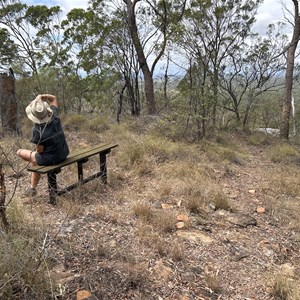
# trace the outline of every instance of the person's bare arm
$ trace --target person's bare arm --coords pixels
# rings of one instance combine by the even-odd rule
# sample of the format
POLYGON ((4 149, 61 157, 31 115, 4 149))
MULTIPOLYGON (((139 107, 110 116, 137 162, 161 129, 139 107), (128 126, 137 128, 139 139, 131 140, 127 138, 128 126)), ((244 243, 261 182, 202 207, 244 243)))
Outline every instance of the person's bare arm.
POLYGON ((47 94, 41 94, 36 97, 36 100, 39 100, 48 101, 50 104, 51 105, 58 107, 57 98, 55 95, 47 94))
POLYGON ((42 94, 42 96, 41 94, 42 100, 46 100, 47 102, 47 99, 50 103, 50 105, 52 105, 58 107, 57 98, 55 95, 47 94, 42 94))

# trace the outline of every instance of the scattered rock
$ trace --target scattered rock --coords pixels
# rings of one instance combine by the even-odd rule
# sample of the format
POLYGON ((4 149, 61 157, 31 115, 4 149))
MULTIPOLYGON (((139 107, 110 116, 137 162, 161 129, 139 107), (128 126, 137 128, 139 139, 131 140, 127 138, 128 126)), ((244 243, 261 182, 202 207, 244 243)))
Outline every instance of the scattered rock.
POLYGON ((259 206, 258 208, 257 206, 257 211, 256 209, 257 213, 262 214, 266 212, 266 211, 265 207, 263 207, 259 206))
POLYGON ((173 205, 164 203, 162 203, 161 206, 163 209, 172 209, 173 207, 173 205))
POLYGON ((89 291, 85 290, 82 290, 77 292, 76 300, 88 300, 92 299, 92 295, 89 291))
POLYGON ((160 277, 167 278, 168 278, 170 274, 172 271, 173 270, 169 267, 165 266, 162 260, 159 260, 155 265, 154 269, 159 276, 160 274, 160 277))
POLYGON ((254 189, 252 189, 247 191, 251 194, 255 194, 256 192, 256 190, 254 189))
POLYGON ((228 211, 223 209, 218 209, 220 210, 217 210, 216 214, 219 216, 227 216, 232 214, 228 211))
POLYGON ((199 241, 206 244, 212 243, 214 240, 210 237, 200 232, 194 232, 182 231, 178 231, 177 234, 179 237, 188 239, 189 240, 195 241, 199 241))
POLYGON ((187 222, 189 219, 188 215, 184 214, 180 214, 178 215, 177 215, 176 219, 178 220, 176 221, 183 222, 187 222))
POLYGON ((176 225, 177 228, 180 229, 184 228, 185 226, 184 222, 178 222, 176 225))
POLYGON ((211 202, 208 206, 209 209, 213 211, 216 211, 216 206, 213 204, 211 202))
POLYGON ((195 281, 195 277, 194 273, 190 272, 185 272, 181 274, 181 279, 186 282, 193 282, 195 281))
POLYGON ((255 226, 257 225, 257 220, 251 216, 243 214, 232 214, 228 216, 227 215, 226 220, 229 222, 235 225, 237 225, 245 228, 250 225, 255 226))

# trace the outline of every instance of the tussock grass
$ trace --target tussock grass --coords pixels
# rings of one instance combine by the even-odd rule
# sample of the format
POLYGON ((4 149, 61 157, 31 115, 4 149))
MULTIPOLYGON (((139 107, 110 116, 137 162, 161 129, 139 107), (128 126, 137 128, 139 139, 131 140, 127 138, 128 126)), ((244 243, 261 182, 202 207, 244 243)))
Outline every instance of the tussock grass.
POLYGON ((284 163, 291 162, 296 159, 300 157, 300 153, 291 145, 287 144, 281 144, 272 148, 270 152, 270 160, 276 163, 284 163))
POLYGON ((274 139, 273 137, 267 134, 260 132, 253 132, 252 134, 247 137, 247 142, 251 145, 257 146, 266 145, 270 145, 273 143, 274 139))
POLYGON ((268 174, 269 180, 265 185, 263 189, 265 193, 269 196, 268 205, 268 209, 275 217, 279 219, 285 224, 291 228, 295 229, 300 230, 300 223, 299 219, 300 209, 300 187, 299 183, 300 171, 297 166, 289 165, 279 165, 277 171, 268 174))
POLYGON ((194 182, 193 182, 188 185, 186 185, 183 191, 183 195, 185 195, 184 204, 185 206, 190 212, 195 213, 199 213, 203 210, 206 203, 207 195, 205 186, 200 183, 202 182, 198 182, 196 181, 194 182))
POLYGON ((54 278, 50 277, 47 271, 50 266, 45 256, 45 253, 41 252, 41 248, 43 244, 45 233, 41 226, 32 226, 25 217, 20 207, 13 204, 8 208, 8 214, 11 230, 6 234, 1 232, 0 241, 0 285, 1 283, 0 296, 1 299, 39 299, 52 298, 53 292, 54 278))
POLYGON ((205 141, 202 146, 202 149, 205 154, 205 156, 209 161, 219 163, 230 163, 238 165, 244 165, 247 158, 246 154, 244 153, 234 141, 232 137, 230 138, 228 137, 229 140, 221 144, 216 142, 210 141, 205 141))
POLYGON ((228 198, 222 191, 218 190, 215 190, 211 192, 211 196, 210 194, 212 204, 215 206, 215 209, 221 209, 231 211, 232 209, 232 208, 229 202, 228 198))
POLYGON ((88 132, 90 133, 91 132, 102 133, 110 129, 111 125, 111 123, 106 117, 102 116, 98 116, 96 117, 91 118, 87 118, 87 120, 84 124, 83 129, 88 132))
POLYGON ((175 241, 170 242, 165 240, 161 238, 155 238, 157 239, 153 240, 152 247, 161 257, 167 257, 172 259, 175 261, 182 261, 184 258, 184 251, 182 245, 175 241))
POLYGON ((134 215, 135 216, 145 221, 147 221, 151 220, 154 214, 154 211, 153 211, 148 203, 143 202, 141 203, 134 203, 132 207, 132 211, 134 215))
POLYGON ((270 280, 270 293, 275 299, 282 300, 300 300, 300 294, 299 281, 295 280, 284 275, 279 272, 279 273, 275 274, 270 280))
POLYGON ((184 204, 187 209, 192 213, 198 214, 202 212, 204 210, 205 206, 205 199, 203 196, 197 195, 195 194, 186 199, 185 200, 184 204))
POLYGON ((177 241, 173 239, 171 242, 166 240, 158 234, 159 231, 155 229, 149 224, 141 224, 138 226, 137 233, 140 241, 146 246, 152 249, 156 252, 161 256, 170 258, 176 261, 183 261, 185 256, 184 252, 183 245, 177 241))
POLYGON ((163 233, 168 233, 172 232, 177 228, 175 227, 177 220, 176 222, 176 217, 174 212, 173 211, 161 210, 157 210, 153 216, 150 221, 152 224, 156 229, 157 230, 163 233))
MULTIPOLYGON (((144 222, 154 227, 156 231, 163 233, 168 233, 173 232, 176 228, 176 213, 170 210, 155 209, 151 209, 149 205, 145 203, 140 203, 138 204, 134 204, 132 208, 132 210, 133 214, 144 222)), ((148 227, 142 227, 141 231, 143 231, 143 232, 149 229, 148 227)), ((145 236, 150 236, 152 235, 146 232, 145 232, 145 236)))
POLYGON ((140 143, 136 142, 133 142, 133 143, 125 145, 122 148, 122 153, 117 157, 118 161, 122 166, 127 167, 131 167, 136 165, 141 164, 145 161, 145 150, 140 143))
POLYGON ((209 289, 215 293, 219 293, 221 290, 220 277, 219 279, 218 273, 218 269, 217 271, 214 267, 208 266, 206 266, 204 272, 204 276, 206 284, 209 289))
POLYGON ((87 118, 86 116, 77 114, 69 114, 68 116, 64 116, 62 119, 63 126, 65 130, 70 131, 77 131, 81 130, 86 122, 87 118))
POLYGON ((160 185, 159 186, 158 191, 160 195, 161 200, 167 199, 167 201, 169 197, 172 193, 173 188, 171 184, 171 183, 163 181, 162 181, 160 185))
POLYGON ((185 143, 178 142, 174 143, 174 142, 161 137, 157 137, 153 135, 145 136, 142 142, 145 149, 148 155, 152 155, 155 159, 156 163, 161 163, 165 162, 169 160, 186 160, 191 159, 192 155, 191 150, 192 147, 187 148, 185 143))

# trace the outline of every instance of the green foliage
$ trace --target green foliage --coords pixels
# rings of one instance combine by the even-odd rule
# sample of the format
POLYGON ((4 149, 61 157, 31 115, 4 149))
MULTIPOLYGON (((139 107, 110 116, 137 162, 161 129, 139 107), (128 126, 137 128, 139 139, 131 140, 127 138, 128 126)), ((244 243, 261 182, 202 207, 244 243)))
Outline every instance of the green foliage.
POLYGON ((17 47, 14 41, 11 39, 7 29, 3 28, 0 28, 0 66, 5 65, 11 65, 13 61, 17 54, 17 47))

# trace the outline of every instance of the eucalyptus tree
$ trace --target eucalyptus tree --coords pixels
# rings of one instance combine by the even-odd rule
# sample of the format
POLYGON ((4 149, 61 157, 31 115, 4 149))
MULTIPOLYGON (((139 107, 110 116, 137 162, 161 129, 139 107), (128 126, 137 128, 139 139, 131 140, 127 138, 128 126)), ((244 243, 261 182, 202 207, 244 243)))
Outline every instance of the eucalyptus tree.
POLYGON ((68 79, 70 88, 71 88, 68 92, 72 97, 72 103, 69 103, 71 107, 77 108, 77 112, 81 112, 83 104, 83 98, 89 90, 89 84, 92 80, 89 77, 92 69, 98 67, 98 63, 95 61, 98 53, 93 51, 93 43, 92 38, 89 33, 90 24, 95 16, 92 11, 88 12, 83 9, 74 8, 68 13, 66 19, 62 22, 63 36, 62 43, 65 48, 65 53, 62 57, 64 61, 61 71, 64 75, 64 77, 68 79))
POLYGON ((5 28, 0 28, 0 71, 3 70, 8 69, 9 66, 11 66, 17 54, 17 47, 13 40, 11 38, 7 29, 5 28))
POLYGON ((287 57, 285 79, 285 92, 283 104, 282 114, 282 118, 280 132, 280 137, 284 139, 288 140, 289 136, 290 126, 290 119, 292 103, 292 98, 293 80, 295 64, 295 55, 297 47, 300 37, 300 21, 299 0, 292 0, 294 8, 293 19, 292 26, 293 24, 293 33, 290 44, 287 49, 287 57))
POLYGON ((154 0, 123 0, 126 6, 127 12, 127 24, 133 44, 135 49, 139 64, 143 74, 145 87, 145 93, 147 104, 149 114, 155 114, 157 110, 154 92, 154 86, 153 77, 156 65, 164 55, 168 41, 171 39, 172 34, 176 31, 178 23, 182 20, 185 11, 187 0, 175 0, 171 1, 163 0, 158 1, 154 0), (146 35, 145 27, 141 26, 144 24, 148 24, 148 34, 146 35), (152 57, 153 63, 150 65, 150 54, 152 57))
POLYGON ((262 37, 257 34, 252 36, 249 40, 240 47, 238 51, 229 55, 224 61, 224 66, 219 72, 221 92, 223 96, 225 109, 234 113, 238 124, 242 124, 245 129, 248 125, 249 117, 254 104, 267 92, 277 91, 283 88, 283 83, 282 76, 285 66, 285 59, 283 55, 282 50, 287 40, 287 35, 283 33, 283 24, 278 24, 277 31, 275 25, 269 25, 266 37, 262 37))
POLYGON ((92 32, 94 43, 96 45, 100 48, 103 55, 102 59, 115 75, 116 82, 115 82, 117 94, 115 94, 115 98, 118 98, 118 109, 117 116, 118 122, 126 101, 127 100, 131 114, 137 116, 140 114, 141 105, 139 87, 139 68, 131 38, 126 23, 126 12, 125 7, 116 3, 111 3, 104 8, 99 2, 94 1, 92 5, 92 10, 101 20, 105 19, 105 24, 103 28, 95 27, 92 32))
POLYGON ((60 67, 62 63, 62 54, 64 50, 62 47, 61 41, 62 37, 61 24, 62 19, 61 14, 62 12, 59 6, 48 7, 45 5, 35 5, 27 7, 25 15, 25 20, 34 28, 35 32, 35 36, 33 42, 36 49, 36 54, 38 62, 41 67, 49 66, 53 67, 56 66, 60 67))
POLYGON ((9 35, 9 37, 14 43, 16 49, 15 54, 15 59, 23 64, 25 69, 29 70, 34 74, 38 74, 39 67, 42 65, 41 59, 47 55, 50 57, 54 55, 49 50, 53 51, 53 42, 51 45, 49 35, 60 25, 53 25, 53 18, 59 14, 59 7, 48 8, 47 6, 29 6, 18 0, 0 0, 0 25, 6 30, 9 35), (43 48, 41 42, 45 37, 47 38, 43 48))
POLYGON ((189 57, 193 57, 194 63, 202 73, 205 69, 207 74, 201 84, 202 95, 199 99, 201 106, 207 108, 204 117, 206 123, 210 123, 213 129, 216 125, 217 111, 217 107, 220 105, 219 100, 219 94, 220 80, 219 75, 221 70, 226 67, 225 62, 227 57, 235 55, 251 34, 251 27, 254 23, 257 9, 262 0, 243 1, 237 0, 192 0, 190 3, 181 41, 181 45, 185 50, 189 57), (205 89, 211 89, 213 96, 208 102, 204 93, 205 89))
POLYGON ((25 16, 26 15, 27 5, 22 3, 17 0, 0 0, 0 25, 8 31, 10 38, 14 41, 17 48, 18 52, 16 59, 20 60, 25 66, 31 70, 31 72, 36 74, 38 71, 36 56, 36 50, 34 44, 34 34, 30 25, 28 21, 25 16))

